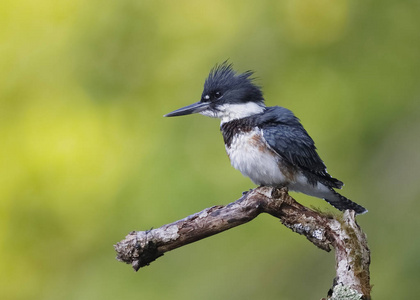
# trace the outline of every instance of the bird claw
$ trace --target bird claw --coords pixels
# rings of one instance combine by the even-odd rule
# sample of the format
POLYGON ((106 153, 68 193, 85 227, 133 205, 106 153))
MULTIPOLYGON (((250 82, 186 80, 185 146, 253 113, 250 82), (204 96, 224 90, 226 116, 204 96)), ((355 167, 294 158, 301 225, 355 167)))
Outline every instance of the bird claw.
POLYGON ((288 188, 286 187, 273 187, 273 190, 272 188, 271 194, 272 198, 276 199, 281 198, 282 194, 287 193, 288 193, 288 188))
POLYGON ((248 194, 249 192, 253 190, 254 189, 250 189, 247 191, 242 192, 243 197, 244 196, 248 194))

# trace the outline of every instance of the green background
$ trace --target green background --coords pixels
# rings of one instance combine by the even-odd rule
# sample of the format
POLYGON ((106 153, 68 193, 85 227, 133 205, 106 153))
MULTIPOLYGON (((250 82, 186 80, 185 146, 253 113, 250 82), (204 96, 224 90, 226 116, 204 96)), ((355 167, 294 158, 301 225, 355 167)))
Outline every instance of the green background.
MULTIPOLYGON (((229 59, 238 71, 255 70, 268 106, 280 105, 293 110, 313 137, 331 174, 347 183, 342 193, 368 208, 370 213, 357 218, 367 235, 372 252, 371 279, 375 299, 409 299, 420 294, 419 181, 420 155, 420 2, 383 0, 189 1, 165 1, 119 0, 101 1, 1 0, 0 12, 0 299, 321 299, 331 286, 334 275, 334 253, 325 253, 284 227, 274 218, 264 214, 248 224, 171 252, 135 274, 129 266, 116 261, 113 246, 131 230, 145 230, 177 220, 208 207, 233 201, 254 185, 231 166, 225 152, 217 120, 199 116, 162 118, 165 113, 199 100, 204 80, 213 65, 229 59)), ((319 199, 293 194, 302 203, 331 211, 335 210, 319 199)))

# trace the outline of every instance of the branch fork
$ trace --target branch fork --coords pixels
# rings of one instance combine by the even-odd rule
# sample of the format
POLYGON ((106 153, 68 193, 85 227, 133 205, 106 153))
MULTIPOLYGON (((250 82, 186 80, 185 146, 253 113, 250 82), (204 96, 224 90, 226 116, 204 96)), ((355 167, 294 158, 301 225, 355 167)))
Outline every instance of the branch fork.
POLYGON ((367 243, 366 235, 362 231, 356 222, 354 212, 349 210, 345 211, 342 216, 335 217, 312 210, 298 203, 288 194, 287 189, 277 189, 269 187, 258 187, 244 194, 240 199, 225 206, 214 206, 172 223, 164 225, 159 228, 143 231, 132 231, 121 241, 117 243, 114 247, 117 252, 117 260, 132 265, 133 269, 137 271, 142 267, 146 266, 167 252, 248 222, 262 213, 267 213, 277 218, 287 227, 305 237, 317 247, 328 252, 335 248, 336 266, 336 275, 333 286, 328 295, 328 299, 370 299, 370 293, 371 287, 369 281, 370 252, 367 243), (338 298, 344 295, 354 298, 338 298))

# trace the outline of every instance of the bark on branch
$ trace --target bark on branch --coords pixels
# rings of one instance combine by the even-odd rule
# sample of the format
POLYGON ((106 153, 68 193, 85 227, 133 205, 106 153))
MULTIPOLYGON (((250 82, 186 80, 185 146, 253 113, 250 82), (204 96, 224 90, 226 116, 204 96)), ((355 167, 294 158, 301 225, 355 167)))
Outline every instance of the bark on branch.
POLYGON ((370 254, 365 235, 357 224, 353 211, 345 211, 342 217, 333 217, 312 210, 300 204, 290 197, 285 189, 280 190, 267 187, 259 187, 245 194, 238 200, 225 206, 214 206, 170 224, 165 225, 159 228, 146 231, 131 232, 121 241, 114 246, 118 254, 116 259, 131 265, 136 271, 142 267, 148 265, 166 252, 221 232, 250 221, 262 213, 267 213, 279 219, 285 226, 302 235, 319 248, 329 252, 331 248, 335 248, 336 266, 336 276, 332 287, 328 294, 328 299, 370 299, 370 278, 369 274, 370 254))

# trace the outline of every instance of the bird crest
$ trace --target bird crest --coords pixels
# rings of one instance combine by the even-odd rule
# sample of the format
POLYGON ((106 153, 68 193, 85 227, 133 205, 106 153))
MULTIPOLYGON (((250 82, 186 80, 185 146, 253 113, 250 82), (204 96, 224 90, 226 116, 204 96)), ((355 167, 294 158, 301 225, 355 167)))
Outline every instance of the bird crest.
POLYGON ((242 95, 244 97, 236 99, 239 101, 231 101, 234 102, 244 102, 249 101, 260 102, 264 101, 262 92, 260 87, 254 83, 255 79, 251 76, 255 73, 249 70, 239 74, 233 69, 233 65, 226 60, 222 63, 217 65, 212 68, 205 82, 202 97, 202 101, 206 101, 218 100, 226 93, 232 94, 233 91, 238 96, 242 95))

